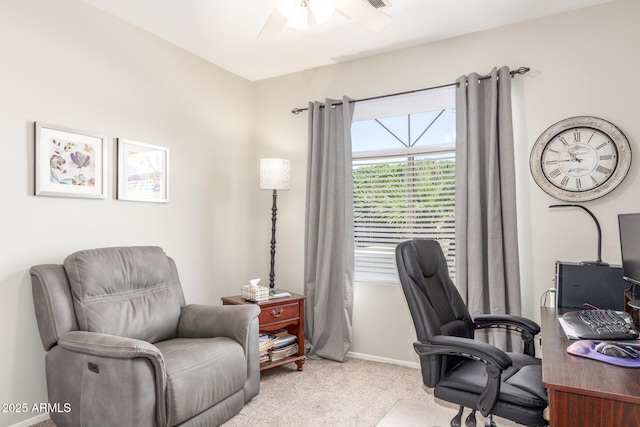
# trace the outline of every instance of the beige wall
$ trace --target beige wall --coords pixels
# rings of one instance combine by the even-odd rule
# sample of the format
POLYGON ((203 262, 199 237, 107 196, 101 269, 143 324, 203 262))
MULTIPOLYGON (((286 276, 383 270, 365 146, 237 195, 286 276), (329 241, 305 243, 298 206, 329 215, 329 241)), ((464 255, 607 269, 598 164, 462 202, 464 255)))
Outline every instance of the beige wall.
MULTIPOLYGON (((247 281, 251 273, 252 205, 251 157, 252 83, 206 62, 77 0, 0 0, 0 144, 2 148, 0 230, 0 403, 45 403, 44 356, 35 321, 28 268, 37 263, 61 263, 65 256, 76 250, 101 246, 151 244, 162 246, 177 262, 187 301, 218 304, 221 296, 238 293, 238 283, 247 281), (99 200, 33 196, 33 121, 102 133, 109 136, 109 158, 108 199, 99 200), (122 137, 167 147, 171 150, 170 203, 162 204, 116 201, 115 196, 115 137, 122 137)), ((18 414, 0 413, 0 427, 35 418, 37 413, 18 414)))
MULTIPOLYGON (((557 202, 537 188, 529 173, 528 157, 534 141, 548 126, 564 118, 579 115, 599 116, 615 123, 626 133, 635 152, 640 153, 640 123, 636 106, 640 91, 633 81, 633 71, 639 68, 640 30, 635 22, 640 13, 640 3, 634 0, 617 0, 607 4, 372 57, 261 81, 254 84, 254 169, 260 156, 282 156, 292 159, 292 190, 279 196, 279 225, 277 259, 279 285, 299 292, 303 290, 304 183, 306 166, 307 114, 294 115, 289 112, 293 107, 306 106, 308 101, 347 95, 355 99, 454 82, 458 76, 472 72, 488 73, 493 66, 531 66, 531 73, 513 80, 513 94, 516 126, 517 176, 520 234, 523 314, 537 319, 539 299, 543 291, 551 287, 555 260, 574 261, 595 258, 596 233, 590 218, 581 211, 551 211, 547 205, 557 202)), ((396 286, 357 284, 355 290, 353 352, 409 362, 417 361, 412 349, 415 334, 401 290, 396 286)), ((583 204, 599 217, 603 232, 603 259, 613 263, 620 263, 616 213, 640 211, 640 200, 638 196, 640 163, 636 160, 622 186, 602 199, 583 204)), ((269 197, 255 190, 255 241, 269 241, 269 197)), ((264 276, 268 270, 268 252, 266 247, 256 246, 254 250, 254 273, 264 276)))
MULTIPOLYGON (((581 114, 600 116, 616 123, 629 137, 633 151, 639 152, 640 124, 634 102, 640 95, 627 76, 640 65, 637 53, 640 37, 634 17, 640 16, 640 4, 632 0, 616 0, 610 4, 355 61, 252 83, 203 61, 76 0, 0 0, 0 144, 4 153, 0 176, 3 186, 0 214, 0 322, 2 326, 0 358, 0 403, 46 402, 42 351, 33 313, 28 267, 38 263, 58 263, 73 250, 100 246, 150 244, 162 246, 177 261, 188 302, 218 303, 220 296, 237 293, 237 286, 251 276, 268 279, 271 193, 258 190, 256 170, 260 157, 282 156, 292 160, 292 189, 279 193, 276 281, 279 286, 302 293, 307 113, 295 116, 288 111, 312 100, 345 95, 357 98, 443 84, 471 71, 488 72, 492 66, 531 66, 532 73, 514 80, 523 297, 523 314, 536 318, 539 295, 552 285, 554 259, 573 261, 595 257, 595 233, 588 217, 579 212, 552 212, 546 207, 555 201, 537 188, 528 171, 528 154, 539 133, 559 119, 581 114), (109 187, 106 201, 33 196, 33 121, 104 133, 109 136, 109 187), (115 137, 124 137, 171 148, 171 203, 163 205, 115 201, 115 137)), ((399 286, 356 285, 353 351, 379 358, 415 362, 411 344, 416 336, 399 286)), ((610 262, 620 262, 615 214, 640 210, 638 164, 636 160, 623 186, 604 198, 586 204, 601 220, 604 236, 603 258, 610 262)), ((0 426, 25 425, 39 414, 0 414, 0 426)))

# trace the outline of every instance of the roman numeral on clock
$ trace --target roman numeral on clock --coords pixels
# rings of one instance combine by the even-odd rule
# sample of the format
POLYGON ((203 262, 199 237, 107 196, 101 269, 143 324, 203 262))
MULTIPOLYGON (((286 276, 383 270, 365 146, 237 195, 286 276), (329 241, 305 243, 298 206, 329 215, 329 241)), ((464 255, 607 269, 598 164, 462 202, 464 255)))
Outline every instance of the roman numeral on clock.
POLYGON ((595 170, 603 174, 608 174, 612 171, 611 170, 600 165, 598 166, 597 166, 595 170))
POLYGON ((569 180, 569 177, 568 176, 564 176, 560 183, 562 186, 566 186, 569 180))
POLYGON ((573 135, 574 137, 574 142, 579 143, 581 139, 581 135, 580 131, 574 131, 573 135))
POLYGON ((609 141, 606 141, 596 147, 597 150, 601 150, 599 149, 603 148, 609 144, 609 141))
POLYGON ((555 169, 549 173, 549 175, 552 179, 555 178, 561 174, 560 170, 559 169, 555 169))

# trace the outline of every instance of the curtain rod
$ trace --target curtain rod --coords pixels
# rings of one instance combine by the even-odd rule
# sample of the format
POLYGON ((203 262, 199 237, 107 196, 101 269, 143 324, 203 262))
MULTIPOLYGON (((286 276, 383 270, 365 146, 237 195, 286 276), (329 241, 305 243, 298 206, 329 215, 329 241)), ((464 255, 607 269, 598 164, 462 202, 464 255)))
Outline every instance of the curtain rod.
MULTIPOLYGON (((456 86, 459 84, 456 82, 452 83, 446 84, 431 87, 412 90, 408 91, 389 94, 382 95, 366 98, 355 100, 351 100, 350 103, 380 99, 388 97, 395 96, 410 94, 428 90, 432 90, 452 86, 456 86)), ((523 66, 509 72, 512 78, 517 74, 519 75, 523 75, 530 71, 530 67, 525 67, 523 66)), ((290 111, 293 114, 298 114, 304 111, 308 111, 308 108, 297 108, 297 107, 290 111)), ((480 80, 488 79, 492 76, 487 75, 487 76, 480 77, 480 80)), ((342 104, 342 102, 339 102, 335 104, 342 104)))

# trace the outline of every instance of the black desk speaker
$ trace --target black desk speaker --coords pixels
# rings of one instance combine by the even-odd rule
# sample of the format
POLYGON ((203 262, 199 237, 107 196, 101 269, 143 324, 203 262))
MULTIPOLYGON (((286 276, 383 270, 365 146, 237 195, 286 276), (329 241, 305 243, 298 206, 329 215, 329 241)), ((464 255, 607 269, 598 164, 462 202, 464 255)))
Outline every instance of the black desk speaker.
POLYGON ((623 274, 621 266, 598 266, 556 261, 557 308, 582 308, 582 304, 590 304, 598 308, 624 311, 624 290, 629 289, 631 284, 623 280, 623 274))

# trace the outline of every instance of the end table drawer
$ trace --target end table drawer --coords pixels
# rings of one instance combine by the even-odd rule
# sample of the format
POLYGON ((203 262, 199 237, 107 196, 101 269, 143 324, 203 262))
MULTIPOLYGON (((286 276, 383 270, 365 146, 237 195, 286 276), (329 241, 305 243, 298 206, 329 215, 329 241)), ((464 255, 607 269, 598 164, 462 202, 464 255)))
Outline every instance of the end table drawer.
POLYGON ((299 304, 297 303, 285 304, 268 307, 262 307, 259 317, 259 322, 261 326, 266 324, 279 322, 287 320, 299 318, 299 304))

